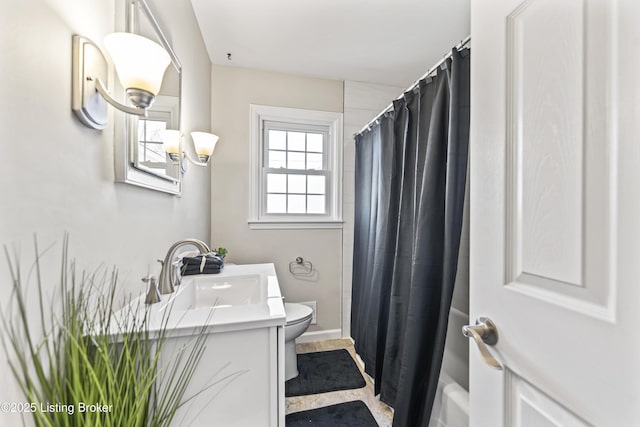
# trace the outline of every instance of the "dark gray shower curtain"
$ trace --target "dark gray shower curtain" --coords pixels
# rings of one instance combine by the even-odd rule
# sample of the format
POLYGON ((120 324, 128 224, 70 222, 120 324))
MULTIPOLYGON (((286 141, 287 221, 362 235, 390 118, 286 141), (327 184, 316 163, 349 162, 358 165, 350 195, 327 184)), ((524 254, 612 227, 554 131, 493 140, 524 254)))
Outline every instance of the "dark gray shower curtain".
POLYGON ((419 82, 416 88, 394 103, 393 111, 385 114, 368 130, 356 136, 356 185, 352 306, 351 327, 356 349, 365 363, 365 370, 375 379, 375 390, 383 401, 395 407, 393 426, 428 426, 441 365, 456 270, 462 222, 469 138, 469 85, 470 57, 468 48, 458 52, 454 49, 451 58, 446 61, 436 75, 419 82))

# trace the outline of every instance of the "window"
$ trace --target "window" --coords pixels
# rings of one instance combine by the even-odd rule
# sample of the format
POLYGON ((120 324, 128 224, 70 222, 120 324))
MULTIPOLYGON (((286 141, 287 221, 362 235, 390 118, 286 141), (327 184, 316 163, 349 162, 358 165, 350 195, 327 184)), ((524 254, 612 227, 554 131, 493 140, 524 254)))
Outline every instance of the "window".
POLYGON ((264 143, 263 170, 266 175, 266 214, 294 214, 327 215, 327 185, 330 181, 330 173, 327 167, 326 152, 327 154, 328 127, 295 126, 291 124, 275 122, 264 122, 264 143))
POLYGON ((254 228, 292 228, 341 227, 341 143, 342 113, 333 113, 251 105, 252 123, 252 180, 250 224, 254 228))
POLYGON ((166 155, 162 141, 162 131, 168 128, 167 120, 156 120, 148 118, 139 118, 138 125, 138 151, 137 155, 138 163, 152 168, 157 167, 166 168, 166 155))

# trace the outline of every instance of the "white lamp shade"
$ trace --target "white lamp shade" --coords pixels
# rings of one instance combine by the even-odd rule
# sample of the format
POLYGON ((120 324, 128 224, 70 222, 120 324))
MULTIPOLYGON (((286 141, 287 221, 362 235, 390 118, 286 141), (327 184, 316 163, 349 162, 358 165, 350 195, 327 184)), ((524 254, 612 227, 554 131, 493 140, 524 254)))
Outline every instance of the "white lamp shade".
POLYGON ((165 130, 161 132, 161 137, 163 144, 164 149, 167 154, 181 154, 180 145, 180 140, 181 135, 179 130, 165 130))
POLYGON ((132 33, 112 33, 105 37, 104 44, 112 59, 121 83, 125 89, 135 88, 145 90, 156 96, 160 90, 165 71, 172 59, 163 47, 149 39, 132 33))
POLYGON ((200 156, 211 156, 214 150, 219 137, 213 134, 204 132, 190 132, 193 140, 196 153, 200 156))

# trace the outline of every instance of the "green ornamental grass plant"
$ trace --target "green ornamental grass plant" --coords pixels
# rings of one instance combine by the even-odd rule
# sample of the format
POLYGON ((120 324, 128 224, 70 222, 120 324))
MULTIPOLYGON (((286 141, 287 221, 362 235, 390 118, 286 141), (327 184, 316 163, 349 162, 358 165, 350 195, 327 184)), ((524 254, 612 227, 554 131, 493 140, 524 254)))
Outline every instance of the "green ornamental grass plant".
MULTIPOLYGON (((185 396, 187 388, 202 357, 206 342, 206 326, 202 327, 189 343, 170 356, 170 360, 161 360, 160 355, 169 335, 167 325, 170 309, 164 311, 160 329, 150 330, 149 308, 133 308, 117 319, 114 313, 118 307, 116 300, 117 272, 103 269, 95 274, 76 274, 75 263, 68 258, 68 239, 65 235, 62 252, 61 272, 56 297, 47 296, 41 273, 41 258, 35 238, 36 257, 32 270, 37 286, 35 298, 39 315, 33 316, 34 305, 26 286, 29 280, 23 281, 18 254, 11 256, 5 246, 12 282, 12 296, 10 305, 0 310, 3 327, 2 342, 11 369, 30 407, 22 407, 22 412, 31 413, 36 426, 150 427, 169 426, 177 410, 195 396, 185 396), (51 310, 51 299, 60 306, 51 310)), ((217 380, 209 386, 234 378, 235 373, 217 380)))

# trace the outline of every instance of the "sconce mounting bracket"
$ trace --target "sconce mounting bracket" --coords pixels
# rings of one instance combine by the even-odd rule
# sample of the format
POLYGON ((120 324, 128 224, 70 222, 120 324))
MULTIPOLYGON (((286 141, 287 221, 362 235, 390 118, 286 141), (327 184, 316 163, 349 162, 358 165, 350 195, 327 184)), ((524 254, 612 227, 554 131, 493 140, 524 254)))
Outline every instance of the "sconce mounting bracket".
POLYGON ((72 72, 73 76, 72 109, 81 122, 94 129, 104 129, 108 122, 108 110, 106 101, 96 89, 97 78, 104 82, 108 82, 108 63, 98 46, 88 39, 78 35, 73 35, 73 67, 72 72))

